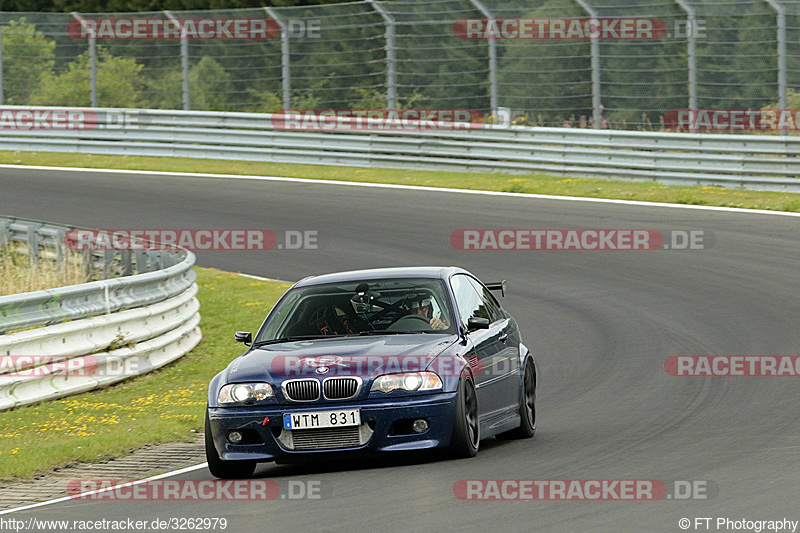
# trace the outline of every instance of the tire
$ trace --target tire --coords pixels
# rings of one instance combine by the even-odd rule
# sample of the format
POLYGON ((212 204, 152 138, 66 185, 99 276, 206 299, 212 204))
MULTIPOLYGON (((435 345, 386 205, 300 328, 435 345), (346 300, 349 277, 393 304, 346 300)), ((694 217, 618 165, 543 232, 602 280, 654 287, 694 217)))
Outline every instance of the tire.
POLYGON ((498 440, 520 439, 533 437, 536 430, 535 389, 534 369, 532 364, 529 360, 525 366, 525 372, 523 382, 523 393, 519 409, 520 421, 520 426, 514 429, 497 435, 498 440))
POLYGON ((220 458, 214 445, 210 425, 208 411, 206 411, 205 428, 205 449, 208 466, 210 472, 214 477, 224 479, 248 479, 253 473, 257 465, 257 461, 225 461, 220 458))
POLYGON ((449 447, 450 455, 455 458, 467 458, 474 457, 478 451, 480 440, 480 425, 478 417, 478 410, 476 389, 471 378, 462 378, 459 383, 456 405, 454 427, 449 447))

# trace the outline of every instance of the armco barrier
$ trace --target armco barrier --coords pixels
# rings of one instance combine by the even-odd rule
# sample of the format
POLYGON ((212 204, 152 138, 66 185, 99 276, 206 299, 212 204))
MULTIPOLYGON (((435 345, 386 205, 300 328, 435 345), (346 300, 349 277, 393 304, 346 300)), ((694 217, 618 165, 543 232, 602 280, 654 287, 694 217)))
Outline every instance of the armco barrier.
MULTIPOLYGON (((192 349, 200 340, 196 276, 191 268, 196 260, 193 253, 183 250, 128 252, 130 251, 84 252, 86 267, 120 277, 71 286, 0 297, 0 356, 39 356, 47 358, 48 363, 67 360, 85 370, 77 373, 66 372, 61 365, 51 372, 43 365, 30 372, 15 372, 0 367, 0 410, 89 390, 148 372, 180 357, 192 349), (44 326, 22 331, 14 331, 33 326, 44 326)), ((28 254, 31 261, 47 257, 60 260, 65 257, 64 236, 72 227, 34 221, 0 217, 0 251, 7 248, 28 254)))
MULTIPOLYGON (((401 129, 317 132, 276 130, 270 114, 93 108, 92 121, 83 129, 0 129, 0 144, 5 150, 182 157, 366 167, 466 171, 542 172, 557 175, 644 180, 683 185, 699 184, 771 190, 800 191, 800 136, 650 132, 569 128, 542 128, 489 126, 468 130, 401 129)), ((1 110, 52 110, 57 109, 5 106, 1 110)))

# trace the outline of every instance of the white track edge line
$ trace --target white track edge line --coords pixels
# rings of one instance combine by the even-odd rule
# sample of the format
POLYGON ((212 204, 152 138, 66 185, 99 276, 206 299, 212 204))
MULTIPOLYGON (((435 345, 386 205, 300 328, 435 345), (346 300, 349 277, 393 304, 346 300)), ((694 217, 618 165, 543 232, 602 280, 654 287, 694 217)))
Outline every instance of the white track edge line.
POLYGON ((652 207, 703 210, 781 216, 800 217, 800 213, 757 209, 651 202, 628 200, 521 193, 407 185, 360 182, 341 180, 330 180, 269 176, 180 172, 160 171, 104 169, 92 168, 0 164, 0 168, 27 170, 41 170, 113 174, 156 175, 180 177, 194 177, 218 179, 231 179, 301 183, 323 185, 355 186, 359 187, 438 192, 537 199, 548 200, 600 203, 652 207))
POLYGON ((0 511, 0 515, 32 509, 60 502, 70 501, 81 502, 82 497, 136 485, 178 475, 207 467, 206 462, 157 475, 146 479, 137 480, 123 484, 81 493, 81 497, 75 496, 67 496, 42 502, 39 502, 7 510, 0 511))

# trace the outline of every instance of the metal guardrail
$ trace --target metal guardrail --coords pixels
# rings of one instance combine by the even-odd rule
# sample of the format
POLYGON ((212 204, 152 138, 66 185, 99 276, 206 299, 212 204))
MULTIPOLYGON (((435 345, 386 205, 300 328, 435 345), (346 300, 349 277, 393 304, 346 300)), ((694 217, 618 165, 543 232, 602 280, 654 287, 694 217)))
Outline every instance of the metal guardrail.
MULTIPOLYGON (((177 249, 158 251, 138 251, 116 250, 100 252, 83 252, 86 268, 103 272, 107 276, 122 276, 77 285, 0 297, 0 357, 9 357, 12 362, 22 356, 36 357, 45 362, 22 372, 9 370, 7 364, 0 368, 0 410, 89 390, 150 371, 176 359, 191 350, 200 340, 196 277, 192 268, 196 257, 189 251, 177 249), (52 365, 65 360, 70 360, 70 368, 82 370, 77 373, 69 371, 66 365, 52 365)), ((35 221, 0 217, 0 248, 25 253, 33 261, 49 258, 60 262, 67 256, 65 238, 71 227, 35 221)))
MULTIPOLYGON (((381 130, 289 131, 275 128, 272 119, 281 115, 241 113, 111 109, 86 110, 97 117, 83 129, 0 130, 0 146, 7 150, 181 157, 390 168, 474 171, 539 172, 556 175, 643 180, 682 185, 701 184, 772 190, 800 191, 800 137, 789 136, 643 132, 637 131, 487 126, 476 129, 407 129, 381 130)), ((55 109, 7 107, 1 109, 55 109)))

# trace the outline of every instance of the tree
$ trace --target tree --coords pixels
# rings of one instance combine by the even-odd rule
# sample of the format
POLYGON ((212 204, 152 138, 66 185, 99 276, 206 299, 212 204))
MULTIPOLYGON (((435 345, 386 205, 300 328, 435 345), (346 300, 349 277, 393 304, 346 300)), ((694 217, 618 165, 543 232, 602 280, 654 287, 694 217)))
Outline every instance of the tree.
POLYGON ((190 100, 192 109, 214 111, 222 111, 230 109, 228 103, 232 90, 230 76, 218 62, 211 57, 205 56, 189 71, 190 100))
MULTIPOLYGON (((99 45, 97 51, 97 105, 103 107, 142 107, 142 91, 145 85, 145 80, 139 76, 142 66, 133 59, 116 57, 99 45)), ((91 106, 90 93, 90 75, 89 52, 85 51, 60 74, 49 73, 44 76, 40 85, 31 96, 31 104, 38 105, 91 106)))
MULTIPOLYGON (((528 115, 527 122, 542 126, 560 126, 563 122, 582 115, 590 117, 592 113, 590 53, 590 43, 586 41, 513 40, 509 41, 498 41, 498 47, 502 57, 499 62, 498 84, 500 105, 510 107, 516 112, 528 115)), ((586 16, 577 4, 566 6, 560 0, 553 0, 524 15, 525 18, 580 17, 586 16)))
POLYGON ((17 21, 11 20, 8 25, 2 29, 3 89, 6 104, 19 105, 27 104, 31 93, 38 85, 43 76, 51 71, 54 64, 54 57, 55 41, 49 40, 37 30, 34 25, 27 23, 23 16, 17 21))

